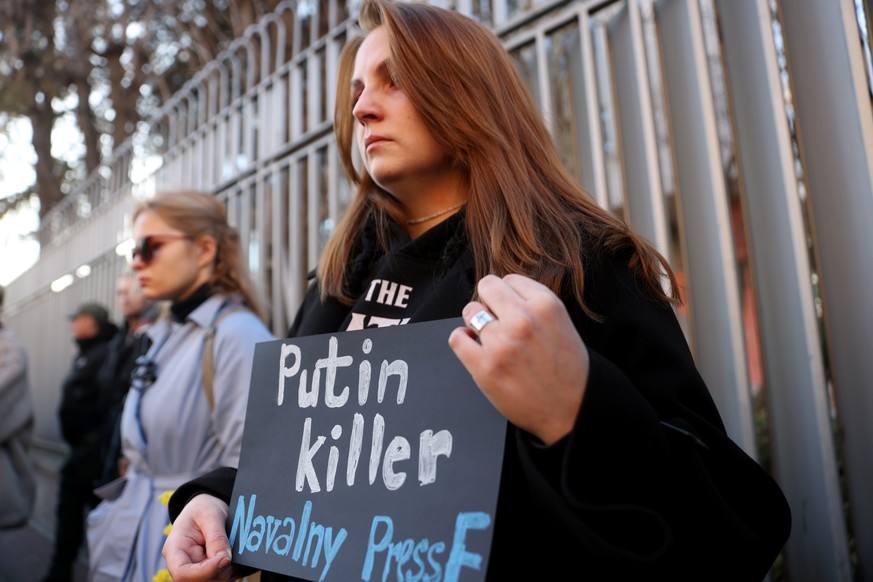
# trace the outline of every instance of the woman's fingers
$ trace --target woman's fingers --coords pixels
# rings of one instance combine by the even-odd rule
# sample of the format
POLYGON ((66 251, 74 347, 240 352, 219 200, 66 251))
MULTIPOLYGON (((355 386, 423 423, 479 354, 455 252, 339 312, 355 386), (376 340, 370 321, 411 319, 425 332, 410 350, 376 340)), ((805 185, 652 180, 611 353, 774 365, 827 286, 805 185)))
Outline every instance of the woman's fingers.
POLYGON ((450 345, 485 395, 510 422, 548 442, 554 442, 571 430, 587 384, 588 370, 588 353, 560 299, 544 285, 520 275, 511 275, 501 278, 487 275, 478 285, 479 299, 466 305, 462 313, 467 327, 454 330, 449 339, 450 345))

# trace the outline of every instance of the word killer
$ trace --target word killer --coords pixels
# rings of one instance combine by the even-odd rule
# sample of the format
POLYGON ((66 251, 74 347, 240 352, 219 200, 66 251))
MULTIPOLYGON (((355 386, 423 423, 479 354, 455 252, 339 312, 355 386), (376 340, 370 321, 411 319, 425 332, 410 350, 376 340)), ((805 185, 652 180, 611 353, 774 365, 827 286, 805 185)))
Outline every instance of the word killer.
MULTIPOLYGON (((410 458, 412 449, 409 441, 404 436, 395 436, 384 448, 385 419, 378 412, 373 419, 372 435, 370 443, 368 476, 370 485, 374 484, 381 468, 382 482, 388 490, 397 490, 405 483, 407 474, 394 467, 410 458)), ((418 480, 421 486, 436 482, 437 461, 440 456, 451 457, 453 438, 449 430, 434 431, 427 429, 421 432, 418 439, 418 480)), ((317 454, 326 440, 325 435, 312 436, 312 417, 307 417, 304 422, 297 468, 295 485, 296 491, 302 491, 307 484, 311 493, 320 492, 321 488, 314 461, 317 454)), ((350 433, 345 475, 346 486, 354 486, 363 447, 364 419, 362 414, 354 413, 350 433)), ((340 447, 330 444, 325 473, 325 487, 328 492, 333 490, 340 461, 340 447)), ((338 442, 342 435, 342 427, 338 424, 333 426, 330 434, 333 441, 338 442)))

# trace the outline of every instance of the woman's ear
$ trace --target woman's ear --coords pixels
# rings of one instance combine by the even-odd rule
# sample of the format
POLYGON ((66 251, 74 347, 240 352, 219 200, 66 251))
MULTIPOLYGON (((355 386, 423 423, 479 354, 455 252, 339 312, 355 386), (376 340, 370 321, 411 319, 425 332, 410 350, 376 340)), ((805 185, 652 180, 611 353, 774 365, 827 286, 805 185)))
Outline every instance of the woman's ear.
POLYGON ((209 235, 201 235, 196 239, 195 243, 198 253, 198 266, 202 267, 214 264, 217 254, 217 250, 218 244, 215 238, 209 235))

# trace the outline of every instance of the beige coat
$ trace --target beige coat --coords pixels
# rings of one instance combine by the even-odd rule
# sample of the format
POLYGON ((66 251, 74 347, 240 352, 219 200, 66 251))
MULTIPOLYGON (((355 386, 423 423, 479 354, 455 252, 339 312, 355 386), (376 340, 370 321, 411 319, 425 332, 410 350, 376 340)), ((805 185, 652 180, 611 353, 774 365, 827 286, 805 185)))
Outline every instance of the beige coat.
POLYGON ((34 417, 27 375, 27 356, 24 348, 14 336, 10 330, 0 327, 0 528, 17 527, 26 523, 32 511, 36 487, 29 452, 34 422, 34 417))
POLYGON ((215 294, 191 312, 184 323, 160 319, 146 331, 153 342, 147 355, 155 364, 156 376, 152 384, 143 389, 131 388, 125 401, 121 423, 123 453, 130 463, 127 474, 95 491, 103 501, 87 516, 87 533, 90 563, 89 582, 149 582, 168 578, 161 550, 168 531, 169 517, 166 505, 169 495, 180 484, 198 475, 221 466, 238 466, 255 343, 274 339, 269 330, 250 310, 240 310, 222 319, 216 330, 213 349, 214 357, 213 406, 209 406, 203 383, 203 354, 205 333, 218 319, 219 313, 239 300, 215 294))

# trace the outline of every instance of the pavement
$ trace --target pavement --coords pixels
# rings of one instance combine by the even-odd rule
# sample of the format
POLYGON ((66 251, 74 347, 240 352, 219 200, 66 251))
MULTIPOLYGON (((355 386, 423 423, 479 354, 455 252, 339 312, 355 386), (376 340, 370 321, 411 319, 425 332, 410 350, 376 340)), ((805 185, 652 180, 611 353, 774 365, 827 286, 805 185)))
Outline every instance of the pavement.
MULTIPOLYGON (((52 533, 45 531, 36 524, 32 522, 25 526, 12 529, 0 529, 0 582, 39 582, 48 570, 53 548, 52 533)), ((72 582, 86 582, 87 576, 87 560, 81 553, 79 559, 75 564, 72 582)))

